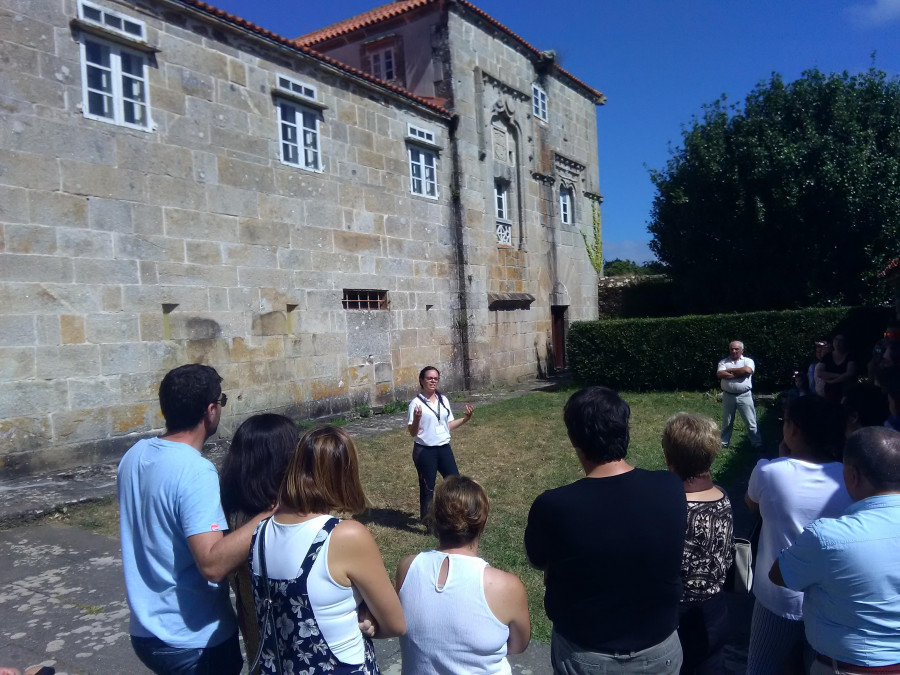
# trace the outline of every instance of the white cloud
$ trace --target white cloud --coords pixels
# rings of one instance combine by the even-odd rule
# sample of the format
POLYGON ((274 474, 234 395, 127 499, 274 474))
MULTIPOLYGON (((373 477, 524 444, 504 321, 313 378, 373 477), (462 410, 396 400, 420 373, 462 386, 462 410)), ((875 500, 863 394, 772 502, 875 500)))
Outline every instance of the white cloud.
POLYGON ((900 0, 870 0, 870 2, 863 4, 858 4, 850 7, 849 12, 858 24, 864 27, 879 27, 900 19, 900 0))
POLYGON ((649 248, 649 241, 631 240, 608 241, 603 240, 603 248, 604 260, 623 259, 628 259, 640 264, 648 261, 655 260, 655 256, 649 248))

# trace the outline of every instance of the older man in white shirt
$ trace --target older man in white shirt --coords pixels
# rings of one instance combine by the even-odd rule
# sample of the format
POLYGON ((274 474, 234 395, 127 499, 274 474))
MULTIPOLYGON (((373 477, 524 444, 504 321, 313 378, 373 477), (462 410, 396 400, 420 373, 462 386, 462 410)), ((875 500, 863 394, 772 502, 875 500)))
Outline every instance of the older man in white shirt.
POLYGON ((736 340, 729 344, 729 356, 719 361, 716 374, 723 392, 723 417, 721 433, 721 443, 723 447, 728 447, 731 438, 736 410, 739 411, 747 427, 751 445, 757 449, 762 448, 762 440, 758 431, 754 402, 752 396, 752 376, 755 370, 754 360, 743 355, 744 343, 736 340))

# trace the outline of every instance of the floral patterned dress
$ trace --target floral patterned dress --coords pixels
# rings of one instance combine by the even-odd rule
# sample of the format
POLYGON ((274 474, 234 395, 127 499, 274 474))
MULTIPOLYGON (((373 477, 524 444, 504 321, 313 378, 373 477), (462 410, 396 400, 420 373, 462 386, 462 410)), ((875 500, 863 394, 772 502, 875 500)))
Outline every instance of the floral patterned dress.
MULTIPOLYGON (((363 664, 346 664, 338 660, 321 634, 308 597, 307 584, 310 571, 326 540, 340 520, 331 517, 316 535, 302 563, 299 576, 289 580, 264 580, 262 575, 252 574, 252 589, 262 643, 259 669, 261 673, 276 675, 311 675, 321 673, 332 675, 380 675, 371 640, 364 636, 365 648, 365 660, 363 664), (267 607, 271 599, 271 610, 267 607)), ((260 568, 264 568, 265 562, 264 548, 267 519, 254 534, 250 552, 250 569, 252 570, 257 535, 262 536, 260 568)))

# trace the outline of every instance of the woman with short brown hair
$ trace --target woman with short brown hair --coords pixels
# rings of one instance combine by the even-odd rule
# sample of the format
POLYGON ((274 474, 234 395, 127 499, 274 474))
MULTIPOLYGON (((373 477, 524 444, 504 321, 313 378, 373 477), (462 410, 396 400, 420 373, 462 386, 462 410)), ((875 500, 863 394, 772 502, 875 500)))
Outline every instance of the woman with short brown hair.
POLYGON ((377 546, 369 531, 359 522, 331 517, 332 512, 356 514, 365 509, 366 499, 359 480, 357 450, 350 436, 339 428, 328 426, 311 429, 302 436, 285 472, 274 516, 261 522, 254 537, 250 554, 255 605, 262 638, 260 670, 264 673, 302 672, 314 668, 337 675, 378 673, 371 642, 359 631, 360 606, 364 603, 376 627, 375 637, 393 637, 406 632, 402 609, 390 582, 377 546))

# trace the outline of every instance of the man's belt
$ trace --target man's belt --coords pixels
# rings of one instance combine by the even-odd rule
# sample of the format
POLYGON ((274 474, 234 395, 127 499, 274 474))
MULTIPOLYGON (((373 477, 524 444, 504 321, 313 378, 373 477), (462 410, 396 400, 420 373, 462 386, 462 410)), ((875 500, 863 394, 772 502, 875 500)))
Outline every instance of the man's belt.
POLYGON ((739 393, 730 392, 723 389, 723 393, 728 394, 735 396, 739 396, 752 391, 752 388, 739 393))
POLYGON ((831 667, 836 667, 841 670, 846 670, 852 673, 867 673, 887 675, 893 674, 895 675, 900 674, 900 664, 877 666, 865 666, 852 664, 836 660, 822 654, 816 654, 816 660, 831 667))

